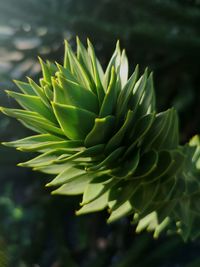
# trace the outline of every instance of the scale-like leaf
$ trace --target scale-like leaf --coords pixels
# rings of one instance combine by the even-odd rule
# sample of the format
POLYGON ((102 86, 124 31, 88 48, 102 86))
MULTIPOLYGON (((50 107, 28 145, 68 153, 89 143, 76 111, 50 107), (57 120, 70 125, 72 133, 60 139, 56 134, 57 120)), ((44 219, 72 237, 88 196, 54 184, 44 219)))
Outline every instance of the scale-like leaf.
POLYGON ((110 83, 108 87, 108 89, 102 103, 99 115, 101 117, 105 117, 109 115, 113 115, 114 110, 116 106, 117 93, 116 90, 116 74, 114 68, 112 68, 111 72, 111 76, 110 83))
POLYGON ((38 114, 38 113, 31 111, 22 110, 18 109, 13 109, 5 108, 1 107, 1 111, 5 114, 9 116, 14 117, 24 122, 28 125, 31 125, 32 129, 33 129, 37 132, 42 133, 51 133, 53 134, 62 136, 63 135, 63 131, 55 125, 43 117, 38 114))
POLYGON ((100 171, 99 174, 97 172, 97 178, 95 178, 89 183, 85 189, 83 196, 83 199, 81 205, 84 205, 98 198, 106 192, 110 190, 118 181, 115 179, 109 179, 109 176, 102 174, 102 176, 100 171))
POLYGON ((152 171, 148 171, 141 177, 143 178, 145 183, 151 183, 163 176, 171 167, 173 163, 173 160, 171 154, 167 151, 162 151, 160 152, 159 152, 157 161, 156 165, 154 165, 155 167, 150 170, 152 171))
MULTIPOLYGON (((157 139, 163 131, 163 136, 166 133, 162 130, 165 128, 163 127, 167 127, 167 121, 169 117, 170 110, 167 110, 167 111, 157 114, 154 121, 149 130, 146 134, 142 143, 142 148, 143 146, 144 151, 146 151, 152 148, 154 149, 153 143, 155 145, 155 149, 160 146, 158 145, 160 144, 157 139)), ((162 142, 162 139, 161 140, 162 142)))
POLYGON ((41 68, 42 66, 42 71, 44 79, 45 82, 49 84, 51 84, 51 73, 47 64, 45 64, 45 62, 39 57, 38 57, 40 62, 41 68))
POLYGON ((126 133, 127 132, 128 132, 131 126, 132 121, 134 114, 134 112, 130 110, 127 112, 127 116, 126 119, 121 127, 113 136, 108 142, 105 148, 105 152, 106 154, 110 153, 115 149, 120 146, 123 140, 126 133))
POLYGON ((55 149, 46 152, 30 160, 22 163, 19 163, 18 166, 29 167, 34 168, 43 167, 41 166, 46 166, 53 163, 58 157, 59 155, 63 153, 63 150, 59 149, 55 149))
POLYGON ((112 164, 116 163, 116 161, 120 159, 120 157, 124 151, 125 148, 124 147, 120 147, 118 148, 108 155, 105 159, 100 162, 100 163, 88 168, 88 171, 91 171, 98 170, 98 169, 112 166, 112 164))
POLYGON ((90 82, 84 69, 76 57, 66 39, 65 41, 65 56, 66 62, 68 59, 68 63, 64 63, 64 66, 67 67, 68 67, 69 64, 69 69, 70 71, 76 78, 80 84, 82 86, 85 88, 89 88, 90 86, 90 82))
POLYGON ((124 86, 127 82, 128 76, 128 60, 126 54, 124 49, 122 52, 120 66, 120 76, 122 89, 124 86))
POLYGON ((45 186, 59 186, 66 183, 67 182, 76 179, 76 177, 77 177, 81 176, 85 174, 85 170, 76 168, 76 167, 68 165, 64 171, 63 171, 58 175, 50 182, 45 186))
MULTIPOLYGON (((132 96, 133 90, 135 85, 137 81, 139 69, 137 65, 134 72, 131 76, 123 89, 120 93, 117 100, 116 113, 117 119, 118 117, 119 123, 124 117, 125 113, 126 113, 128 108, 128 104, 132 96)), ((138 84, 140 81, 139 79, 138 84)), ((134 107, 131 108, 134 109, 134 107)))
POLYGON ((99 67, 98 66, 98 62, 95 54, 94 49, 88 38, 87 40, 88 48, 88 52, 91 60, 93 73, 94 79, 96 86, 97 93, 100 105, 101 104, 102 104, 105 94, 100 77, 99 67))
POLYGON ((140 152, 141 151, 137 150, 133 152, 131 157, 124 162, 120 164, 120 166, 115 169, 112 170, 112 175, 114 175, 116 177, 123 177, 127 179, 129 178, 131 179, 139 163, 140 159, 140 152))
POLYGON ((50 107, 50 103, 43 89, 36 83, 32 80, 33 79, 28 78, 29 83, 32 87, 37 96, 39 96, 40 97, 42 102, 49 108, 50 107))
POLYGON ((51 121, 56 122, 54 114, 47 108, 41 100, 40 97, 31 95, 26 95, 10 91, 6 91, 8 95, 14 98, 23 108, 31 111, 35 111, 44 117, 51 121))
POLYGON ((28 83, 27 83, 20 81, 14 80, 15 83, 22 92, 26 95, 31 95, 35 96, 37 95, 30 84, 28 83))
MULTIPOLYGON (((128 131, 128 140, 130 140, 131 140, 131 143, 124 155, 124 157, 125 157, 130 154, 134 149, 136 145, 142 142, 143 138, 150 128, 153 123, 155 116, 155 114, 149 114, 145 115, 139 119, 133 128, 129 133, 128 131)), ((129 143, 130 141, 128 142, 129 143)))
POLYGON ((83 206, 80 210, 76 211, 76 215, 79 215, 88 213, 102 210, 106 208, 108 201, 108 192, 105 193, 100 197, 89 203, 83 206))
POLYGON ((36 135, 24 138, 16 141, 8 142, 4 142, 3 144, 11 147, 15 147, 23 151, 37 151, 41 150, 45 148, 49 148, 57 144, 59 145, 60 143, 60 147, 64 147, 62 146, 69 147, 80 146, 82 142, 78 141, 65 141, 64 139, 54 136, 50 134, 39 134, 41 135, 36 135))
MULTIPOLYGON (((60 163, 69 161, 74 160, 79 158, 92 157, 98 157, 99 153, 100 155, 104 150, 105 145, 104 144, 100 144, 88 148, 84 148, 84 147, 79 149, 80 151, 71 156, 63 154, 62 156, 58 158, 58 162, 60 163)), ((96 162, 95 159, 94 162, 96 162)))
POLYGON ((58 79, 60 83, 60 85, 63 91, 64 95, 64 103, 67 105, 75 106, 81 108, 95 113, 96 115, 98 112, 99 107, 98 100, 95 94, 91 91, 83 87, 78 84, 66 79, 61 76, 58 79))
POLYGON ((130 202, 131 201, 127 201, 122 204, 122 205, 117 208, 113 210, 110 216, 107 221, 109 223, 111 223, 131 213, 132 211, 133 213, 133 208, 130 202))
POLYGON ((81 175, 77 177, 74 179, 68 180, 65 184, 61 186, 57 189, 53 191, 52 190, 52 194, 66 195, 74 195, 83 194, 85 190, 86 187, 91 180, 94 179, 93 175, 89 174, 86 173, 86 174, 81 175))
POLYGON ((96 116, 95 114, 84 109, 78 108, 74 106, 64 105, 53 102, 52 105, 54 111, 57 119, 63 131, 69 139, 80 140, 84 139, 85 137, 92 128, 95 120, 96 116))
POLYGON ((133 175, 134 179, 139 179, 143 178, 152 172, 157 166, 157 164, 159 157, 157 152, 153 150, 151 150, 141 156, 140 162, 134 174, 133 175))
POLYGON ((111 76, 111 71, 113 67, 114 67, 117 72, 119 72, 121 57, 121 53, 119 45, 119 40, 116 45, 115 51, 114 52, 110 60, 106 69, 105 74, 103 79, 103 83, 105 91, 107 91, 108 86, 110 82, 111 76))
POLYGON ((106 116, 108 117, 100 118, 96 118, 95 121, 94 125, 92 129, 88 134, 85 139, 85 141, 84 143, 86 147, 90 147, 98 144, 105 143, 111 135, 113 131, 114 125, 115 127, 115 117, 113 116, 106 116))

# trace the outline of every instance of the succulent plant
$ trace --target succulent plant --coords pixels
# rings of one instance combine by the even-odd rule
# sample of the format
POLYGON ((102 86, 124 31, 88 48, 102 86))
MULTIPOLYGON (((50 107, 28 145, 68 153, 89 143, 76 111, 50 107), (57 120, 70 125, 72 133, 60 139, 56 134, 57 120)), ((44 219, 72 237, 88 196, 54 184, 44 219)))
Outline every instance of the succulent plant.
POLYGON ((140 232, 144 229, 154 232, 154 237, 158 237, 161 231, 165 230, 169 233, 179 233, 185 240, 189 238, 194 239, 199 235, 198 226, 200 222, 199 190, 200 160, 200 140, 198 136, 193 137, 191 141, 183 146, 179 144, 178 118, 174 107, 163 112, 156 112, 153 76, 147 69, 141 76, 137 65, 132 75, 128 78, 128 62, 124 49, 121 53, 119 41, 104 73, 97 58, 93 47, 89 40, 86 49, 77 37, 77 53, 73 52, 68 42, 65 42, 64 65, 45 62, 40 59, 43 75, 38 84, 29 78, 27 83, 15 81, 22 93, 7 91, 8 95, 12 97, 21 105, 22 109, 1 108, 2 112, 9 116, 17 118, 24 125, 38 134, 15 141, 3 143, 22 151, 34 151, 40 153, 36 157, 18 165, 53 175, 54 179, 46 185, 53 187, 52 194, 72 195, 83 194, 81 207, 75 214, 82 214, 98 211, 107 208, 110 215, 107 222, 112 222, 126 215, 132 215, 133 223, 137 224, 136 232, 140 232))

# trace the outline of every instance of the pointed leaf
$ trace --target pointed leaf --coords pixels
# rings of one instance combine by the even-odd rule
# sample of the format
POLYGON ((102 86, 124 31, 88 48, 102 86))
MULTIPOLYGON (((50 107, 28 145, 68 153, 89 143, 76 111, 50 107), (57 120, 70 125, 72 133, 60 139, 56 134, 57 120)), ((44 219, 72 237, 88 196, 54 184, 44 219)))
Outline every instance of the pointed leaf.
POLYGON ((116 106, 117 93, 116 90, 116 74, 113 66, 111 73, 111 78, 110 83, 102 104, 99 115, 101 117, 105 117, 109 115, 112 115, 114 110, 116 106))
POLYGON ((147 114, 155 112, 155 95, 153 81, 153 75, 154 74, 150 73, 149 77, 148 77, 145 89, 141 98, 140 97, 140 102, 138 103, 137 110, 137 116, 139 117, 144 115, 147 114))
POLYGON ((50 182, 45 186, 59 186, 77 178, 78 177, 83 175, 87 173, 84 171, 86 170, 77 168, 72 165, 68 165, 67 167, 50 182))
POLYGON ((92 128, 94 124, 94 122, 96 115, 93 113, 86 110, 74 107, 75 106, 64 105, 53 102, 52 104, 55 114, 60 125, 62 129, 65 134, 69 139, 80 140, 84 139, 85 137, 92 128))
POLYGON ((30 84, 35 92, 37 96, 39 96, 42 101, 48 108, 50 107, 50 103, 45 93, 41 87, 35 83, 32 79, 28 78, 28 80, 30 84))
POLYGON ((107 192, 100 197, 89 203, 85 205, 79 210, 76 213, 76 215, 86 214, 87 213, 99 211, 105 209, 107 205, 108 199, 108 192, 107 192))
POLYGON ((130 146, 128 148, 124 155, 124 158, 129 155, 131 154, 134 149, 136 145, 140 144, 142 142, 143 138, 145 135, 149 130, 152 125, 155 118, 155 114, 147 114, 139 119, 136 123, 135 127, 133 127, 133 129, 129 134, 128 140, 132 140, 132 142, 130 146))
POLYGON ((107 221, 107 223, 111 223, 129 214, 134 212, 133 208, 130 202, 128 201, 125 202, 120 206, 116 209, 111 212, 110 216, 107 221))
POLYGON ((28 95, 26 95, 10 91, 6 91, 8 95, 12 97, 24 108, 31 111, 36 111, 41 115, 48 119, 49 120, 54 122, 56 121, 54 115, 44 104, 40 99, 38 96, 28 95))
POLYGON ((90 157, 97 156, 103 152, 104 150, 105 145, 104 144, 100 144, 98 145, 87 148, 84 148, 84 146, 81 150, 80 148, 80 151, 75 154, 71 156, 67 155, 62 155, 62 157, 58 158, 58 163, 66 162, 77 159, 77 158, 84 157, 84 158, 86 157, 90 157))
POLYGON ((73 52, 68 42, 65 39, 65 57, 68 61, 68 63, 66 63, 65 62, 64 67, 66 67, 69 69, 68 65, 70 66, 70 70, 71 72, 76 78, 80 84, 81 85, 86 88, 90 88, 90 82, 84 69, 81 65, 80 63, 73 52))
POLYGON ((97 170, 103 167, 108 167, 108 168, 114 164, 116 164, 117 160, 119 160, 120 157, 124 151, 125 148, 123 147, 119 147, 110 154, 102 161, 98 164, 88 168, 88 171, 92 171, 97 170))
POLYGON ((113 67, 114 67, 118 74, 118 72, 120 64, 120 60, 121 54, 119 44, 119 40, 116 45, 116 47, 114 52, 108 64, 104 77, 103 84, 105 90, 106 92, 109 84, 110 84, 111 76, 111 71, 113 67))
POLYGON ((51 73, 47 64, 45 64, 45 62, 39 57, 40 64, 42 68, 42 71, 45 82, 48 82, 46 83, 51 84, 51 73))
POLYGON ((120 182, 111 188, 109 195, 109 201, 108 205, 112 212, 116 210, 122 205, 131 199, 132 196, 137 189, 139 185, 138 181, 124 181, 122 182, 120 184, 120 182))
POLYGON ((108 154, 112 152, 115 149, 120 146, 123 140, 125 135, 129 130, 132 125, 132 121, 134 114, 134 112, 130 110, 127 113, 126 119, 125 120, 123 124, 119 130, 113 136, 108 142, 105 148, 105 153, 108 154))
POLYGON ((88 134, 85 139, 85 141, 84 143, 86 147, 94 146, 95 145, 105 143, 111 135, 112 134, 115 122, 115 117, 113 116, 106 116, 108 117, 100 118, 96 118, 95 121, 94 125, 92 129, 88 134))
MULTIPOLYGON (((134 73, 133 73, 124 87, 121 91, 118 97, 117 102, 117 108, 116 113, 119 121, 124 117, 126 112, 127 112, 128 106, 128 104, 132 96, 133 90, 135 86, 136 83, 136 81, 138 85, 142 78, 140 78, 140 80, 137 82, 137 78, 138 78, 138 74, 139 70, 137 65, 136 67, 134 73)), ((134 110, 134 107, 133 108, 134 110)))
POLYGON ((133 173, 133 178, 136 179, 140 179, 141 181, 141 178, 146 176, 154 170, 157 166, 158 158, 159 160, 158 153, 156 151, 152 150, 146 153, 141 156, 140 162, 134 174, 133 173))
POLYGON ((14 81, 15 83, 22 92, 27 95, 33 95, 33 96, 37 95, 30 84, 28 83, 23 82, 15 80, 14 81))
POLYGON ((145 183, 149 183, 153 182, 161 177, 165 174, 166 174, 168 170, 170 170, 171 167, 173 163, 173 160, 171 155, 170 152, 166 151, 161 151, 159 154, 159 155, 156 168, 155 167, 153 171, 147 173, 144 177, 144 181, 145 183))
POLYGON ((63 88, 59 85, 56 79, 52 78, 53 92, 53 101, 56 103, 61 104, 65 104, 65 96, 63 88))
POLYGON ((102 104, 105 94, 100 78, 100 75, 97 60, 94 50, 94 49, 89 39, 87 39, 88 47, 88 53, 90 57, 92 65, 93 75, 94 75, 94 79, 96 86, 97 93, 100 105, 102 104))
POLYGON ((133 152, 129 159, 125 159, 125 161, 120 164, 120 166, 115 169, 112 170, 112 175, 116 176, 117 177, 122 177, 126 179, 130 178, 131 180, 132 178, 132 176, 136 169, 139 163, 140 157, 140 152, 141 151, 137 150, 133 152))
POLYGON ((77 38, 77 57, 81 64, 84 68, 90 82, 90 86, 93 92, 96 92, 96 86, 94 80, 92 65, 92 63, 87 50, 86 49, 80 41, 78 37, 77 38))
POLYGON ((36 151, 43 148, 50 146, 50 144, 61 143, 65 142, 65 148, 66 146, 66 142, 75 142, 73 141, 63 141, 65 140, 50 134, 39 134, 41 135, 36 135, 32 136, 17 140, 18 141, 6 142, 2 143, 7 146, 14 147, 24 151, 36 151))
POLYGON ((58 78, 64 93, 64 101, 66 105, 76 106, 76 107, 85 109, 86 110, 93 112, 97 114, 99 109, 98 100, 95 94, 91 91, 83 87, 78 84, 66 79, 65 79, 61 76, 58 78))
POLYGON ((61 65, 57 63, 56 62, 57 67, 59 71, 60 72, 57 72, 55 73, 56 77, 63 76, 64 78, 76 83, 78 83, 78 81, 74 75, 65 67, 64 67, 61 65))
POLYGON ((83 196, 83 199, 81 205, 84 205, 98 198, 106 192, 109 191, 111 187, 119 181, 112 179, 111 180, 109 176, 105 175, 99 176, 101 175, 97 173, 98 177, 93 179, 87 186, 85 189, 83 196))
POLYGON ((75 195, 82 194, 85 190, 86 187, 91 180, 94 179, 93 175, 87 173, 82 175, 81 175, 71 180, 68 180, 67 183, 64 184, 60 187, 52 192, 52 194, 67 195, 75 195))
POLYGON ((144 151, 148 151, 150 149, 155 147, 152 146, 153 142, 156 146, 160 144, 159 143, 155 143, 157 138, 161 133, 163 129, 166 125, 166 122, 168 118, 169 114, 169 110, 166 111, 158 114, 157 114, 152 125, 151 126, 149 130, 146 134, 142 143, 142 149, 144 149, 144 151))
POLYGON ((53 134, 62 136, 63 134, 62 130, 52 123, 43 117, 38 114, 38 113, 31 111, 22 110, 18 109, 13 109, 5 108, 1 107, 1 111, 5 114, 9 116, 14 117, 25 123, 26 127, 30 128, 37 132, 42 133, 51 133, 53 134))
POLYGON ((121 58, 120 71, 120 76, 122 88, 123 88, 126 83, 127 83, 128 75, 128 60, 124 49, 122 52, 121 58))
POLYGON ((21 163, 18 164, 18 166, 27 167, 35 168, 38 167, 46 166, 54 162, 54 160, 56 160, 59 155, 63 153, 62 150, 58 149, 54 149, 44 153, 28 161, 21 163))
POLYGON ((107 221, 107 223, 111 223, 131 213, 132 211, 133 213, 133 209, 131 203, 128 201, 125 202, 120 206, 111 212, 111 214, 107 221))

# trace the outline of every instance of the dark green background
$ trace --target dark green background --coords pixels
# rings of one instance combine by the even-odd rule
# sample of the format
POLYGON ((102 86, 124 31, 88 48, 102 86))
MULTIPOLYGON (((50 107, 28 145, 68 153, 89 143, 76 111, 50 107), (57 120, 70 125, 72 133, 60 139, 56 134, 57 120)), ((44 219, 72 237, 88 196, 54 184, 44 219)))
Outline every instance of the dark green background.
MULTIPOLYGON (((177 108, 180 118, 181 142, 185 142, 195 134, 200 132, 200 0, 186 0, 132 0, 98 0, 1 0, 0 5, 0 106, 16 106, 14 102, 5 95, 4 89, 16 89, 11 79, 25 80, 25 76, 30 76, 37 81, 40 75, 40 69, 38 63, 37 56, 54 61, 62 62, 64 45, 63 41, 66 37, 75 49, 75 37, 77 34, 84 43, 88 36, 93 43, 101 62, 105 67, 114 49, 116 41, 120 39, 121 46, 127 50, 131 71, 138 62, 142 71, 147 65, 154 72, 155 86, 157 97, 157 107, 160 111, 173 105, 177 108)), ((184 244, 178 236, 167 237, 163 236, 158 240, 153 240, 151 236, 146 233, 139 235, 134 235, 134 226, 125 218, 111 225, 106 225, 106 212, 79 217, 75 217, 74 213, 81 199, 77 197, 71 197, 51 196, 44 186, 49 178, 41 173, 36 173, 16 166, 17 162, 27 160, 31 155, 21 153, 5 147, 1 146, 0 151, 0 183, 0 267, 59 267, 63 266, 70 267, 144 267, 148 266, 157 267, 200 267, 200 240, 184 244)), ((27 135, 28 131, 15 121, 0 114, 0 137, 1 141, 13 140, 27 135)))

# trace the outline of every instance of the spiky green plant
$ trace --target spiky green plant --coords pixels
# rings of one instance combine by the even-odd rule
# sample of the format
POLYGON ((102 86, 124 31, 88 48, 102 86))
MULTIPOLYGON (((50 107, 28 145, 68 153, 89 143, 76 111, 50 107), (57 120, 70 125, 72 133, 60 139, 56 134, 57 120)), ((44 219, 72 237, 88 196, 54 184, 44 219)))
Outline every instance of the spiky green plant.
POLYGON ((0 108, 2 112, 9 116, 17 118, 21 123, 39 134, 15 141, 3 144, 25 151, 37 151, 40 155, 19 165, 56 176, 47 186, 56 187, 52 194, 74 195, 83 194, 81 208, 75 214, 82 214, 101 210, 107 208, 110 214, 107 222, 112 222, 128 214, 133 214, 133 222, 137 224, 136 232, 146 229, 154 232, 154 237, 158 237, 161 231, 165 229, 169 232, 177 232, 182 235, 184 239, 195 238, 199 235, 198 226, 200 222, 199 194, 200 144, 199 136, 195 136, 189 143, 183 146, 179 145, 178 120, 176 111, 172 108, 160 113, 156 113, 153 78, 146 68, 143 75, 139 75, 138 66, 128 79, 128 61, 124 50, 120 52, 119 42, 104 73, 89 40, 87 50, 77 38, 77 54, 73 52, 69 44, 65 42, 64 66, 40 60, 43 76, 39 81, 39 85, 29 78, 27 83, 15 81, 22 93, 7 91, 8 95, 12 97, 21 105, 23 109, 0 108))

